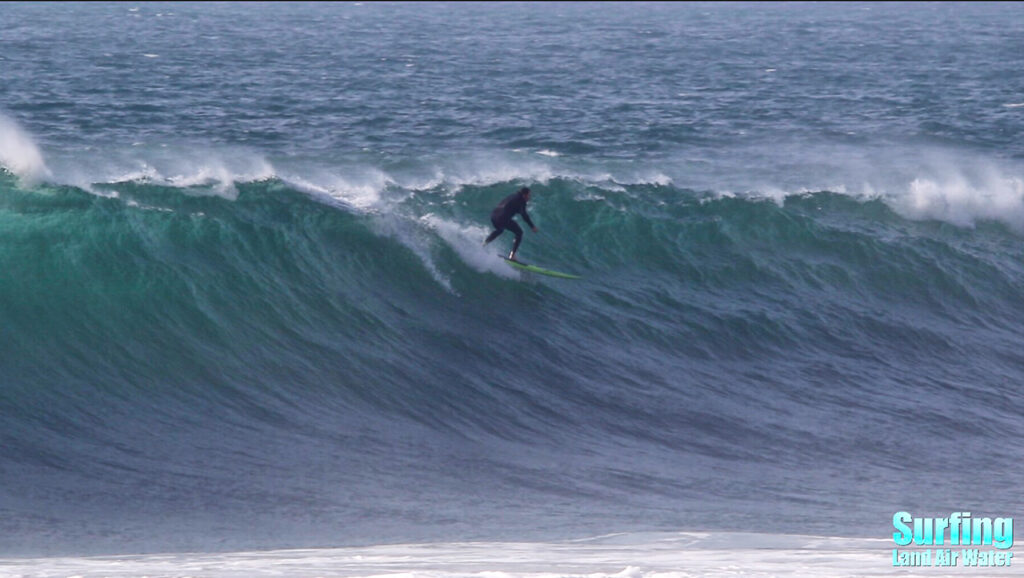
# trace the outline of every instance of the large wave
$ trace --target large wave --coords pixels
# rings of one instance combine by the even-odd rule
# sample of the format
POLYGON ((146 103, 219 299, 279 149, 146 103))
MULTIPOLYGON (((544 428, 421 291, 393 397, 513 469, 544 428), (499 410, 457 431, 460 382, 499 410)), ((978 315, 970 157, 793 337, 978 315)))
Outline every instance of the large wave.
MULTIPOLYGON (((549 534, 634 524, 642 511, 645 527, 737 529, 752 520, 790 530, 825 512, 869 528, 903 484, 913 483, 933 501, 958 489, 917 479, 936 453, 946 456, 943 466, 1006 479, 1022 462, 997 443, 1020 432, 1019 353, 1023 272, 1015 214, 1021 191, 1011 171, 996 169, 912 180, 907 195, 792 189, 720 190, 685 186, 670 172, 575 166, 563 157, 514 152, 453 162, 306 171, 247 153, 153 156, 138 173, 124 170, 131 163, 97 162, 95 173, 67 161, 12 164, 0 178, 0 356, 5 518, 9 549, 38 548, 40 531, 73 543, 79 527, 133 552, 150 548, 153 537, 192 535, 171 547, 189 547, 233 524, 277 528, 293 543, 348 541, 429 537, 450 514, 455 533, 498 536, 510 526, 549 534), (483 248, 487 215, 498 199, 524 183, 536 192, 531 211, 542 233, 526 235, 523 258, 583 276, 579 281, 524 278, 497 258, 507 238, 483 248), (870 479, 852 496, 843 478, 870 479), (51 176, 32 182, 23 178, 48 164, 51 176), (701 509, 708 491, 716 494, 716 511, 701 509), (793 518, 773 516, 783 502, 793 518)), ((223 547, 281 545, 275 536, 238 532, 223 547)), ((37 150, 24 138, 14 150, 37 150)), ((992 503, 1007 497, 997 484, 992 503)))

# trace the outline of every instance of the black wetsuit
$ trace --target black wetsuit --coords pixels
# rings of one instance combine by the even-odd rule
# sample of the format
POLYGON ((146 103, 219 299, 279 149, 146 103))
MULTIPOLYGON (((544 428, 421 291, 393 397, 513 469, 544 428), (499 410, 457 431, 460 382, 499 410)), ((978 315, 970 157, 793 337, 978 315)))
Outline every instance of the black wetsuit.
POLYGON ((515 233, 515 240, 509 257, 514 256, 522 240, 523 232, 521 228, 514 220, 515 215, 520 214, 530 227, 535 227, 526 210, 527 201, 525 192, 520 191, 510 195, 501 201, 497 207, 492 211, 491 220, 495 230, 486 239, 485 244, 491 242, 507 229, 515 233))

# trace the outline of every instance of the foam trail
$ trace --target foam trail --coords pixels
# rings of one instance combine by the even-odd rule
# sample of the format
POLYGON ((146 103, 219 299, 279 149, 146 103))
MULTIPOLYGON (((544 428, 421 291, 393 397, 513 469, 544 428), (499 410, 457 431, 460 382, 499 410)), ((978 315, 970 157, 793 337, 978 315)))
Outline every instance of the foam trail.
POLYGON ((377 219, 375 224, 379 234, 394 238, 411 250, 420 260, 431 276, 449 292, 456 293, 452 287, 449 279, 438 269, 430 252, 429 246, 429 240, 425 238, 421 231, 415 230, 408 221, 395 214, 387 214, 377 219))
POLYGON ((52 177, 44 162, 41 152, 28 134, 12 119, 0 114, 0 166, 6 169, 23 180, 32 184, 52 177))
POLYGON ((490 231, 479 227, 464 227, 440 218, 433 214, 427 214, 420 218, 422 222, 436 232, 459 256, 464 262, 477 271, 492 273, 503 277, 514 278, 517 274, 503 262, 496 252, 500 246, 496 244, 482 245, 482 241, 490 231))
MULTIPOLYGON (((6 571, 14 575, 51 576, 103 576, 111 578, 148 575, 200 575, 212 578, 274 576, 328 576, 349 577, 412 576, 433 578, 517 576, 523 578, 554 578, 558 577, 603 578, 778 577, 800 578, 907 575, 905 570, 891 566, 891 540, 760 534, 711 534, 683 533, 651 536, 612 535, 597 539, 550 543, 494 542, 381 545, 365 547, 244 552, 220 554, 189 554, 0 560, 6 571)), ((927 568, 929 577, 963 576, 960 568, 927 568)))

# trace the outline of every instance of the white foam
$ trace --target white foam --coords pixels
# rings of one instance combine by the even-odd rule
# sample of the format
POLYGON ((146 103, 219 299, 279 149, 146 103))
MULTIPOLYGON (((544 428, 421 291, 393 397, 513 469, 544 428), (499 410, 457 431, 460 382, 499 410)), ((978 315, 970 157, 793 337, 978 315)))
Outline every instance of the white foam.
POLYGON ((250 182, 268 179, 274 176, 274 170, 270 163, 261 157, 239 158, 226 158, 212 153, 201 159, 182 157, 174 158, 169 161, 166 168, 145 167, 145 171, 151 175, 149 181, 181 188, 210 187, 215 194, 232 200, 237 198, 237 190, 235 186, 236 182, 250 182))
POLYGON ((467 577, 490 578, 549 578, 564 577, 597 578, 783 577, 800 578, 926 575, 930 578, 1016 575, 1012 568, 933 568, 908 569, 892 567, 892 539, 851 539, 832 537, 758 534, 695 533, 674 533, 670 534, 616 535, 584 540, 557 542, 477 542, 383 545, 366 547, 288 550, 210 554, 184 554, 0 560, 4 572, 13 576, 105 576, 115 578, 131 576, 201 576, 213 578, 275 576, 396 577, 441 578, 467 577))
POLYGON ((906 218, 917 220, 938 220, 964 227, 971 227, 983 220, 998 221, 1024 233, 1024 167, 1007 160, 996 159, 962 151, 923 148, 909 151, 899 150, 878 150, 842 165, 838 175, 810 190, 828 190, 866 200, 880 199, 906 218), (837 178, 846 180, 846 186, 836 183, 837 178))
POLYGON ((236 183, 261 181, 274 177, 276 172, 270 162, 260 155, 246 151, 228 149, 220 150, 206 150, 199 148, 185 150, 179 146, 142 147, 134 143, 131 148, 97 159, 91 157, 87 159, 88 165, 82 165, 82 158, 72 158, 58 165, 55 178, 60 182, 73 185, 96 194, 107 194, 96 190, 95 183, 113 184, 128 182, 147 183, 186 189, 206 187, 212 194, 233 200, 237 197, 236 183))
POLYGON ((673 179, 662 172, 654 169, 644 169, 624 170, 620 169, 614 172, 605 171, 595 172, 581 172, 567 178, 574 178, 582 182, 597 185, 614 190, 625 190, 623 186, 647 185, 668 186, 673 184, 673 179))
POLYGON ((545 182, 559 175, 546 162, 531 158, 507 158, 502 155, 481 153, 467 156, 443 170, 445 180, 457 188, 465 185, 484 186, 507 182, 522 181, 545 182))
POLYGON ((917 220, 934 219, 961 226, 973 226, 984 219, 998 221, 1024 233, 1024 166, 1012 160, 994 158, 969 151, 927 146, 896 146, 862 147, 775 143, 772 147, 723 153, 691 167, 677 179, 691 189, 717 191, 716 197, 765 198, 781 204, 790 196, 829 191, 863 200, 881 200, 905 218, 917 220))
POLYGON ((464 262, 476 271, 489 273, 508 278, 513 278, 517 275, 511 268, 507 266, 498 254, 499 248, 497 241, 485 246, 481 244, 491 230, 475 226, 463 226, 443 219, 432 214, 426 214, 419 220, 433 230, 455 251, 464 262))
POLYGON ((27 132, 22 129, 14 120, 0 114, 0 165, 24 181, 32 184, 51 177, 51 173, 44 162, 41 152, 27 132))
POLYGON ((305 175, 291 173, 279 176, 283 181, 300 190, 318 197, 340 202, 343 206, 366 211, 376 208, 381 202, 383 190, 395 182, 386 173, 375 169, 363 169, 356 174, 344 175, 331 171, 315 170, 305 175))
POLYGON ((1006 174, 993 167, 988 167, 983 172, 970 175, 952 169, 941 175, 916 177, 909 185, 905 196, 895 198, 894 203, 896 208, 911 218, 940 220, 961 226, 974 226, 978 220, 992 220, 1004 222, 1019 231, 1024 231, 1024 178, 1018 175, 1006 174))

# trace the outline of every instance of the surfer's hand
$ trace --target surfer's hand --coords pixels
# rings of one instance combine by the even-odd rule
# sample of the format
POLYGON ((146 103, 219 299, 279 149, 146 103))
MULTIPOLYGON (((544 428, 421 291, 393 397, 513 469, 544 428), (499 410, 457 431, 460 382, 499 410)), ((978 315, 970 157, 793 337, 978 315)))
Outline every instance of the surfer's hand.
POLYGON ((534 233, 538 232, 538 231, 537 227, 531 227, 531 228, 534 233))

